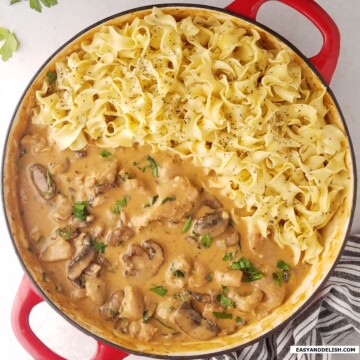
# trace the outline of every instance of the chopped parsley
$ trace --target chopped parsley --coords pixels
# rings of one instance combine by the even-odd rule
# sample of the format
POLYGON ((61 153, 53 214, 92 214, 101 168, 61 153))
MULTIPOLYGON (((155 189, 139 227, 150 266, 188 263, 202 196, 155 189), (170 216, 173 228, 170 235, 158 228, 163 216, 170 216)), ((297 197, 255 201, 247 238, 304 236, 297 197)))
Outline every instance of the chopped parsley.
POLYGON ((8 59, 12 57, 13 52, 15 52, 18 47, 18 41, 14 33, 13 33, 6 29, 2 27, 0 27, 0 41, 4 42, 0 48, 0 53, 1 57, 4 62, 8 60, 8 59))
POLYGON ((176 197, 174 196, 170 197, 165 197, 161 202, 161 204, 165 204, 167 202, 175 201, 176 199, 176 197))
POLYGON ((280 259, 277 263, 277 268, 281 270, 282 271, 274 272, 272 275, 276 285, 280 286, 281 285, 281 281, 287 282, 289 281, 290 273, 290 267, 288 264, 281 260, 280 259))
POLYGON ((189 229, 191 225, 192 221, 192 216, 189 216, 186 220, 183 227, 182 228, 181 232, 182 234, 186 233, 189 229))
POLYGON ((66 240, 69 240, 71 236, 72 232, 72 228, 70 226, 66 226, 68 227, 58 228, 56 230, 56 235, 60 236, 61 237, 66 240))
POLYGON ((236 320, 235 318, 236 323, 239 323, 244 324, 245 322, 243 318, 239 316, 236 316, 236 320))
POLYGON ((120 207, 126 207, 127 205, 127 200, 131 198, 127 195, 125 195, 121 200, 115 201, 114 207, 112 211, 115 214, 120 214, 121 210, 120 211, 120 207))
POLYGON ((184 272, 183 272, 180 270, 176 270, 172 272, 173 276, 180 278, 184 278, 185 276, 184 272))
POLYGON ((145 310, 143 314, 143 321, 144 323, 148 323, 151 320, 152 316, 149 311, 150 310, 145 310))
POLYGON ((133 162, 133 165, 137 167, 140 171, 144 172, 148 170, 149 169, 151 170, 154 177, 158 177, 159 176, 159 172, 158 168, 159 166, 155 160, 151 157, 148 154, 147 156, 138 162, 133 162))
POLYGON ((163 286, 158 286, 154 285, 150 290, 151 291, 162 297, 166 295, 167 293, 167 289, 163 286))
POLYGON ((223 257, 223 260, 226 261, 233 260, 234 255, 232 254, 234 253, 227 252, 229 253, 225 253, 223 257))
POLYGON ((209 233, 207 232, 201 237, 200 242, 203 247, 208 248, 210 247, 212 243, 212 239, 209 233))
POLYGON ((107 246, 107 245, 102 242, 97 242, 97 240, 96 239, 92 239, 91 243, 93 247, 96 251, 100 253, 104 253, 107 246))
POLYGON ((108 151, 104 150, 103 150, 99 152, 99 155, 104 158, 110 161, 114 159, 114 154, 108 151))
POLYGON ((81 221, 85 221, 87 214, 88 216, 87 206, 89 205, 89 201, 79 201, 81 202, 76 202, 73 204, 72 211, 73 216, 81 220, 81 221))
POLYGON ((52 85, 57 79, 57 73, 53 71, 48 71, 46 74, 47 77, 49 81, 49 84, 52 85))
POLYGON ((233 315, 229 313, 221 312, 213 312, 214 317, 220 319, 232 319, 233 315))
POLYGON ((145 208, 149 207, 155 204, 158 199, 159 195, 156 195, 152 197, 149 203, 145 204, 144 207, 145 208))
POLYGON ((249 282, 261 279, 264 277, 264 273, 263 273, 254 267, 249 260, 243 257, 242 257, 231 264, 231 268, 234 270, 242 270, 245 276, 242 280, 244 282, 249 282))
MULTIPOLYGON (((41 3, 45 6, 49 8, 53 6, 57 5, 57 0, 29 0, 29 2, 30 8, 38 12, 40 12, 42 11, 42 7, 41 3)), ((10 0, 10 5, 12 5, 21 1, 23 0, 10 0)))
POLYGON ((235 302, 228 297, 227 298, 226 294, 228 291, 228 287, 222 285, 222 293, 218 294, 217 299, 220 303, 223 308, 226 309, 229 307, 237 308, 235 302))
POLYGON ((206 279, 209 283, 210 282, 213 280, 213 276, 210 272, 206 277, 206 279))

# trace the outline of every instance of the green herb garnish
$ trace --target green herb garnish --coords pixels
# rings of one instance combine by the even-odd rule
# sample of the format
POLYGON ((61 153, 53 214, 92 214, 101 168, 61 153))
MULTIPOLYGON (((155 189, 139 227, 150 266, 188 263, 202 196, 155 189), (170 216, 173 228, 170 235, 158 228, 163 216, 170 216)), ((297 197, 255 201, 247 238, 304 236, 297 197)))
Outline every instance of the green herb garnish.
POLYGON ((242 270, 245 276, 242 280, 244 282, 249 282, 253 281, 258 280, 264 277, 264 274, 253 266, 249 260, 243 257, 236 261, 231 264, 231 268, 234 270, 242 270))
POLYGON ((237 316, 235 320, 237 324, 238 323, 243 323, 241 324, 245 323, 244 319, 242 317, 238 316, 237 316))
POLYGON ((232 319, 233 315, 229 313, 221 312, 213 312, 214 317, 220 319, 232 319))
POLYGON ((50 71, 46 73, 46 75, 49 81, 49 84, 52 85, 57 79, 57 73, 53 71, 50 71))
MULTIPOLYGON (((49 8, 53 6, 57 5, 57 0, 29 0, 29 2, 30 8, 38 12, 40 12, 42 11, 42 7, 41 3, 45 6, 49 8)), ((23 0, 10 0, 10 5, 12 5, 21 1, 23 0)))
POLYGON ((233 253, 225 253, 224 257, 223 255, 223 260, 226 261, 232 260, 233 258, 233 253))
POLYGON ((66 240, 69 240, 71 236, 72 231, 71 227, 64 227, 62 228, 57 228, 56 231, 56 235, 60 236, 61 237, 66 240))
POLYGON ((186 233, 189 229, 191 225, 192 221, 192 216, 189 216, 186 220, 184 226, 182 228, 181 232, 182 234, 186 233))
POLYGON ((281 281, 287 282, 289 281, 290 273, 290 267, 288 264, 281 260, 280 259, 277 263, 277 268, 283 271, 278 272, 275 272, 271 275, 273 275, 274 282, 275 280, 276 285, 280 286, 281 285, 281 281))
POLYGON ((209 283, 210 282, 213 280, 213 276, 210 272, 206 277, 206 279, 209 283))
POLYGON ((144 207, 145 208, 149 207, 155 204, 158 199, 159 195, 156 195, 152 197, 150 203, 145 204, 144 207))
POLYGON ((19 42, 18 41, 14 33, 13 33, 6 29, 2 27, 0 27, 0 41, 4 42, 0 48, 0 56, 1 54, 2 61, 6 61, 11 57, 12 57, 13 52, 15 52, 18 47, 19 42))
POLYGON ((158 165, 157 163, 153 158, 148 155, 146 157, 138 162, 133 162, 133 165, 138 167, 139 170, 143 172, 147 171, 149 169, 151 170, 154 177, 158 177, 159 176, 158 165), (145 163, 147 162, 148 164, 145 163))
POLYGON ((81 220, 81 221, 85 221, 86 217, 88 213, 87 210, 87 206, 89 205, 89 201, 79 201, 81 202, 76 202, 73 204, 72 211, 73 216, 81 220))
POLYGON ((176 197, 174 196, 170 197, 165 197, 161 202, 161 204, 165 204, 166 202, 170 202, 176 200, 176 197))
POLYGON ((272 275, 276 285, 279 286, 281 285, 282 272, 275 272, 273 273, 272 274, 272 275))
POLYGON ((184 272, 183 272, 180 270, 176 270, 172 272, 173 276, 180 278, 184 278, 185 276, 184 272))
POLYGON ((228 297, 226 295, 228 291, 228 287, 227 286, 221 285, 222 287, 222 293, 218 294, 217 299, 220 303, 224 309, 225 309, 230 306, 234 308, 236 308, 236 306, 235 302, 228 297))
POLYGON ((99 152, 99 155, 104 158, 110 161, 112 161, 114 158, 114 154, 108 151, 104 150, 103 150, 99 152))
POLYGON ((167 289, 163 286, 158 286, 154 285, 150 290, 151 291, 162 297, 166 295, 167 293, 167 289))
POLYGON ((114 214, 120 214, 121 210, 120 211, 120 206, 122 207, 126 207, 127 205, 127 200, 131 198, 129 197, 131 196, 125 195, 121 200, 115 201, 114 207, 113 210, 112 210, 114 214))
POLYGON ((96 239, 92 239, 91 243, 93 247, 96 251, 100 253, 104 253, 107 246, 107 245, 102 242, 97 242, 97 240, 96 239))
POLYGON ((206 248, 209 248, 210 247, 212 243, 212 239, 209 233, 207 232, 201 237, 200 241, 201 245, 202 245, 206 248))
POLYGON ((151 320, 152 316, 152 314, 151 316, 149 310, 145 310, 143 314, 143 321, 144 323, 148 323, 151 320))

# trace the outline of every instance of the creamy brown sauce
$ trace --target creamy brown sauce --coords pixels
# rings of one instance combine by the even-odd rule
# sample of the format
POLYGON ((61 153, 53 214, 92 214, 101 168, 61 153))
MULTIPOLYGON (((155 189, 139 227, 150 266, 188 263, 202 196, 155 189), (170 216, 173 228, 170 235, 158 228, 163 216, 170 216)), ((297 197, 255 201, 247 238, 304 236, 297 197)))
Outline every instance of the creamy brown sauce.
POLYGON ((145 341, 168 342, 196 339, 205 340, 237 331, 258 320, 283 303, 303 280, 311 266, 302 264, 294 266, 291 253, 287 248, 281 249, 272 241, 248 232, 240 209, 235 209, 231 201, 221 195, 218 189, 212 189, 203 170, 193 165, 190 159, 181 159, 171 152, 153 152, 149 146, 137 146, 133 148, 102 149, 89 145, 84 153, 76 153, 70 150, 60 151, 47 141, 47 132, 31 124, 27 136, 22 137, 18 189, 24 224, 29 237, 29 247, 40 259, 43 269, 43 281, 53 283, 54 289, 70 299, 87 318, 96 318, 104 327, 145 341), (35 187, 31 167, 35 164, 42 165, 47 173, 44 179, 55 194, 47 193, 49 199, 44 199, 39 184, 35 187), (225 225, 215 230, 212 225, 201 235, 194 230, 202 217, 210 215, 219 214, 225 225), (87 245, 92 257, 76 278, 69 279, 70 268, 87 245), (246 270, 233 270, 231 265, 243 258, 247 259, 264 278, 248 282, 249 274, 246 270), (83 207, 85 222, 74 216, 74 205, 87 201, 83 207), (276 266, 280 259, 291 267, 284 280, 282 270, 276 266), (145 248, 144 242, 150 239, 163 250, 160 255, 156 247, 145 248), (111 304, 109 298, 116 291, 118 299, 111 304), (110 237, 113 231, 120 229, 119 236, 110 237), (280 275, 280 284, 275 281, 273 273, 280 275), (147 156, 156 162, 156 167, 147 156))

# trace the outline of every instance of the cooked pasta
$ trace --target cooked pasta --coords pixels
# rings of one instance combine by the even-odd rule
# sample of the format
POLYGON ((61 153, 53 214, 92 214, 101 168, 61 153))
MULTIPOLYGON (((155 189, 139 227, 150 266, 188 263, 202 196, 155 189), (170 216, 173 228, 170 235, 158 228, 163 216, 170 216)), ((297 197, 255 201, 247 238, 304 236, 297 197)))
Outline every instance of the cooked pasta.
POLYGON ((155 7, 151 14, 122 27, 104 26, 89 40, 82 42, 80 50, 69 55, 65 61, 56 63, 57 79, 54 84, 44 81, 42 88, 36 93, 37 105, 32 118, 34 124, 49 125, 51 138, 63 149, 80 150, 91 140, 101 147, 131 147, 134 143, 149 144, 155 149, 171 150, 185 157, 190 157, 194 163, 207 169, 211 185, 222 190, 242 210, 251 228, 261 232, 264 237, 271 236, 281 246, 290 246, 297 263, 301 259, 313 264, 322 250, 320 229, 324 227, 338 208, 347 192, 346 183, 348 172, 345 162, 345 136, 343 131, 326 119, 327 109, 322 100, 326 90, 313 90, 308 84, 300 66, 288 49, 267 49, 261 46, 260 35, 256 30, 246 31, 230 21, 222 22, 214 18, 188 17, 179 21, 155 7))

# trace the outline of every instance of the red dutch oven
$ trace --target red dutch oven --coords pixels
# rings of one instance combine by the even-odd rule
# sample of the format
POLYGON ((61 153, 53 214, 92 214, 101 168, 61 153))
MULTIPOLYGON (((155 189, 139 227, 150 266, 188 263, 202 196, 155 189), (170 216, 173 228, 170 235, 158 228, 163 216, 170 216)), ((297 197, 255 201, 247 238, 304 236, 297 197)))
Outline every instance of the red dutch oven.
MULTIPOLYGON (((223 10, 207 6, 182 4, 158 5, 162 8, 166 7, 208 9, 213 11, 232 15, 252 24, 275 37, 295 51, 297 55, 304 60, 326 88, 332 77, 338 60, 340 45, 340 36, 337 26, 325 11, 314 0, 278 0, 293 8, 308 18, 321 32, 323 39, 323 44, 319 53, 311 58, 307 59, 293 46, 280 36, 264 26, 256 22, 258 10, 267 0, 236 0, 223 10)), ((35 335, 29 324, 29 317, 32 310, 37 304, 45 300, 49 302, 58 312, 59 310, 41 289, 33 278, 22 260, 18 250, 15 245, 15 249, 28 276, 24 276, 15 299, 12 312, 12 326, 18 340, 27 352, 36 359, 59 360, 63 358, 52 351, 35 335)), ((66 315, 60 311, 63 316, 74 325, 97 340, 97 347, 96 352, 91 359, 97 360, 114 359, 122 359, 128 356, 128 351, 139 355, 162 358, 199 358, 201 354, 191 354, 187 353, 182 356, 154 354, 147 352, 136 351, 122 347, 98 336, 75 322, 66 315)), ((207 357, 222 354, 226 352, 239 350, 243 346, 247 346, 269 335, 274 331, 278 330, 297 315, 309 304, 315 293, 304 302, 283 321, 268 332, 245 343, 235 344, 225 350, 220 348, 203 354, 207 357)), ((325 283, 339 258, 345 243, 345 239, 351 226, 351 222, 355 206, 352 200, 351 209, 348 214, 348 218, 343 230, 340 235, 341 239, 335 259, 324 276, 323 275, 315 288, 319 289, 325 283)), ((152 8, 152 6, 147 6, 115 15, 95 24, 74 37, 70 42, 94 27, 124 14, 152 8)), ((357 199, 355 195, 356 177, 355 162, 350 140, 345 123, 344 128, 347 133, 349 144, 349 152, 351 156, 354 183, 352 199, 357 199)), ((331 92, 330 94, 341 117, 341 113, 331 92)), ((9 217, 7 213, 9 228, 9 217)))

